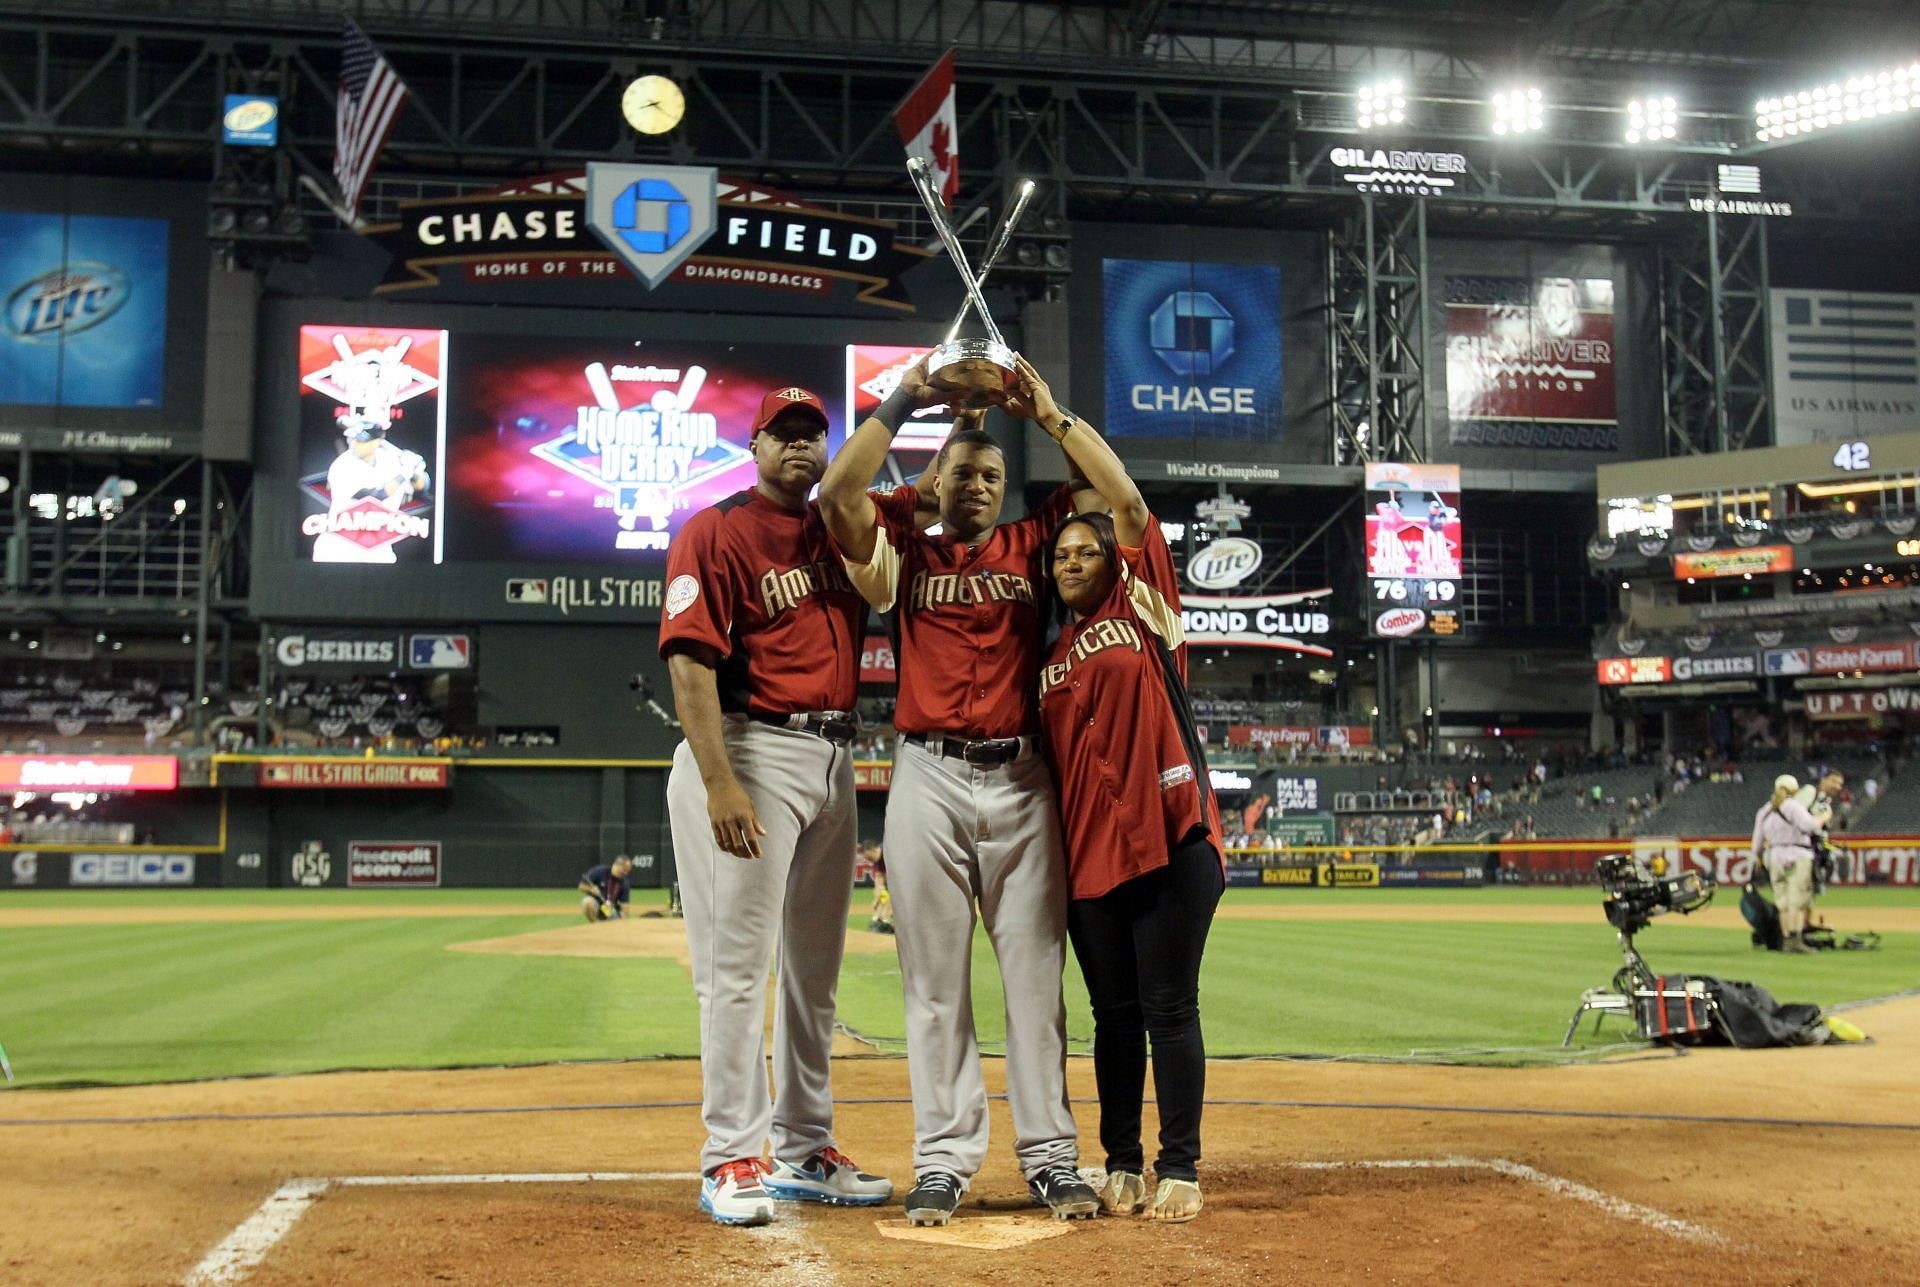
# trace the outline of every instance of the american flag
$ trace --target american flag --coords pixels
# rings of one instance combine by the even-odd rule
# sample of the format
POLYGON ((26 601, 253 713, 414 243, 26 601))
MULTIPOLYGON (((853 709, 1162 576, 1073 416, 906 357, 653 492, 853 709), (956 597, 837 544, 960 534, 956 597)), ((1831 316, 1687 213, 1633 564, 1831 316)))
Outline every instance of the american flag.
POLYGON ((341 78, 337 98, 335 176, 341 191, 344 210, 350 217, 357 213, 359 200, 368 176, 379 157, 395 119, 408 94, 408 89, 360 28, 349 18, 345 24, 341 78))

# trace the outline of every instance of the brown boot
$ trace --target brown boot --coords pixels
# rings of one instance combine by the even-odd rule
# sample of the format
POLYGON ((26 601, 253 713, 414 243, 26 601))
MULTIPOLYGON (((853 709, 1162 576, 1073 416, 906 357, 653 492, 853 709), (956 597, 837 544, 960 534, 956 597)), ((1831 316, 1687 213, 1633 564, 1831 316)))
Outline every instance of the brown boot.
POLYGON ((1814 949, 1805 943, 1803 935, 1797 934, 1786 937, 1783 941, 1782 951, 1791 954, 1816 954, 1814 949))

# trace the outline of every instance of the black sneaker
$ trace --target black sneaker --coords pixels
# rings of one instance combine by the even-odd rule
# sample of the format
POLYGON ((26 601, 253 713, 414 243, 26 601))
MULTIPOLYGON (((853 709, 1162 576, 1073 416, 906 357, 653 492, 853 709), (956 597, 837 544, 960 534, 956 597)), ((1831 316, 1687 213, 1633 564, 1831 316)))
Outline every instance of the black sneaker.
POLYGON ((1046 1168, 1029 1179, 1029 1193, 1034 1200, 1049 1207, 1056 1219, 1091 1219, 1100 1210, 1098 1193, 1083 1180, 1075 1168, 1062 1164, 1046 1168))
POLYGON ((949 1223, 966 1188, 965 1181, 950 1171, 935 1169, 919 1177, 903 1203, 909 1224, 917 1226, 945 1226, 949 1223))

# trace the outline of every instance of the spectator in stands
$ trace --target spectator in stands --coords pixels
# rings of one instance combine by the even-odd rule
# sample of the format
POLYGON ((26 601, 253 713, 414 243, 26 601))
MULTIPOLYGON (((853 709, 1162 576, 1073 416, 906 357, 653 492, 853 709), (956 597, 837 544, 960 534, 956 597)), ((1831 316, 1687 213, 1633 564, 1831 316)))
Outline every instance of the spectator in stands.
POLYGON ((1750 849, 1754 863, 1765 863, 1780 913, 1784 952, 1812 954, 1803 937, 1812 901, 1812 837, 1822 830, 1822 825, 1798 799, 1799 783, 1791 774, 1777 776, 1771 798, 1756 814, 1750 849))

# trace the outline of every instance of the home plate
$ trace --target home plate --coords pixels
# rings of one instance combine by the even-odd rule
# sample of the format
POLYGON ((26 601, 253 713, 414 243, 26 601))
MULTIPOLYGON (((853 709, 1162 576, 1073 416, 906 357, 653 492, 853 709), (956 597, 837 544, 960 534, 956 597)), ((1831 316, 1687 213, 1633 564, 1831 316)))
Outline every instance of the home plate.
POLYGON ((877 1220, 876 1227, 883 1237, 988 1251, 1011 1249, 1069 1233, 1071 1223, 1050 1217, 1013 1215, 962 1218, 946 1226, 916 1226, 904 1219, 877 1220))

